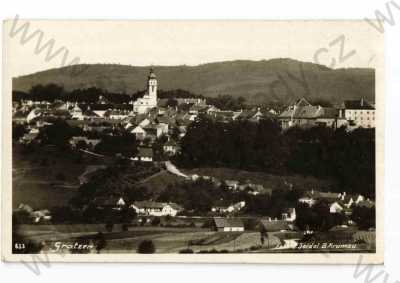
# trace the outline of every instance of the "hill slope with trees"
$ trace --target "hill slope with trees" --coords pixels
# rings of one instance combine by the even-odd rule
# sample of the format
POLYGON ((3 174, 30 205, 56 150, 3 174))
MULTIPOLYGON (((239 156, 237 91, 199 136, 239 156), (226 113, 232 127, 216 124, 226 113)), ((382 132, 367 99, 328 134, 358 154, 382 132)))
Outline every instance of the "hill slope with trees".
MULTIPOLYGON (((375 83, 375 73, 373 69, 332 69, 316 64, 302 62, 290 59, 274 59, 258 61, 247 61, 243 60, 219 62, 193 66, 153 66, 159 80, 159 89, 168 90, 182 89, 209 97, 216 97, 220 95, 230 95, 234 97, 244 97, 248 103, 254 104, 277 101, 288 101, 297 97, 317 98, 339 103, 346 99, 355 99, 363 97, 374 103, 375 83)), ((111 64, 92 64, 90 65, 77 65, 48 70, 13 79, 13 90, 27 92, 35 85, 40 84, 44 85, 52 83, 62 86, 67 91, 96 87, 111 93, 121 93, 132 94, 144 89, 149 67, 145 66, 141 67, 111 64)))

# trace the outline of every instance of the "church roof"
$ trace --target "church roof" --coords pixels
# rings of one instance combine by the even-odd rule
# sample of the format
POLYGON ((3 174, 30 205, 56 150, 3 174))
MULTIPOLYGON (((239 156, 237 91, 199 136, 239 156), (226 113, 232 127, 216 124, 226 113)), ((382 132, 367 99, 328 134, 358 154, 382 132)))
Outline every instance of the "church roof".
POLYGON ((347 100, 343 102, 342 108, 346 109, 357 110, 374 110, 375 108, 368 102, 362 98, 363 99, 357 100, 347 100))
POLYGON ((153 69, 150 69, 150 73, 148 78, 151 79, 155 79, 156 77, 156 76, 153 69))

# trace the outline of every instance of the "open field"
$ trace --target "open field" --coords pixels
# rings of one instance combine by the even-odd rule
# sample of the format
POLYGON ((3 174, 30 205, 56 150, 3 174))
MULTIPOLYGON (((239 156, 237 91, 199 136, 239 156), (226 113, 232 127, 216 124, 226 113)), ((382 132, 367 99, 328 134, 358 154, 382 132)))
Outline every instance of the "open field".
POLYGON ((353 239, 357 241, 357 240, 361 240, 374 247, 375 247, 376 243, 376 233, 373 231, 358 231, 353 235, 353 239))
MULTIPOLYGON (((69 153, 67 154, 51 147, 36 147, 27 153, 22 150, 21 146, 14 144, 13 149, 13 208, 15 208, 21 203, 27 204, 36 209, 48 209, 54 206, 65 206, 74 195, 79 186, 79 182, 78 177, 83 174, 88 166, 94 166, 105 165, 108 161, 102 158, 89 157, 83 154, 83 158, 77 159, 78 155, 69 153)), ((254 183, 263 185, 267 193, 275 189, 283 189, 292 184, 295 188, 302 189, 318 188, 320 190, 329 190, 334 184, 329 180, 320 180, 312 177, 292 176, 281 176, 268 174, 260 172, 253 172, 224 168, 197 168, 193 169, 182 169, 183 173, 190 175, 195 174, 202 176, 212 176, 222 180, 232 179, 244 182, 249 181, 254 183)), ((155 196, 161 193, 169 184, 174 185, 186 179, 172 174, 166 171, 161 171, 137 183, 150 189, 155 196)))
MULTIPOLYGON (((145 240, 151 240, 154 244, 156 249, 156 253, 179 253, 180 251, 189 249, 196 253, 213 252, 262 252, 275 253, 290 252, 294 253, 309 252, 317 252, 322 250, 316 250, 296 249, 293 245, 296 245, 298 239, 302 238, 302 233, 292 232, 269 232, 262 246, 259 232, 254 231, 236 232, 218 232, 208 229, 191 227, 187 228, 153 227, 154 226, 136 227, 129 227, 127 231, 123 231, 121 224, 114 225, 113 232, 107 232, 105 228, 105 224, 66 224, 64 225, 22 225, 18 226, 17 234, 25 240, 30 240, 36 242, 44 242, 48 245, 43 249, 51 248, 56 242, 69 243, 80 243, 95 242, 99 232, 103 233, 106 244, 100 253, 136 253, 138 247, 141 242, 145 240)), ((363 245, 357 246, 357 251, 372 251, 374 248, 373 242, 375 237, 375 232, 358 231, 344 235, 343 233, 329 233, 333 237, 323 239, 322 242, 339 244, 342 243, 352 243, 359 239, 371 242, 363 245)), ((340 249, 335 249, 334 252, 344 252, 340 249)), ((325 232, 322 236, 328 236, 325 232)))
POLYGON ((99 165, 104 164, 104 160, 94 158, 89 160, 84 158, 77 160, 77 156, 73 156, 57 150, 51 147, 34 147, 30 153, 23 152, 21 146, 13 144, 13 159, 12 163, 13 169, 13 196, 12 194, 13 209, 22 203, 27 204, 35 209, 47 209, 56 206, 61 206, 66 205, 71 197, 74 196, 79 185, 78 177, 84 172, 87 165, 99 165))
MULTIPOLYGON (((191 175, 196 174, 200 176, 209 176, 214 177, 220 180, 237 180, 243 182, 250 182, 263 185, 265 189, 265 193, 270 193, 272 190, 289 188, 289 184, 293 184, 294 188, 307 190, 312 188, 324 191, 331 191, 335 184, 332 180, 323 180, 313 177, 274 175, 261 172, 255 172, 240 170, 225 168, 203 168, 185 169, 179 168, 184 174, 191 175)), ((163 171, 152 178, 140 183, 142 185, 152 189, 152 190, 156 195, 164 190, 169 184, 173 185, 186 180, 182 177, 177 176, 165 171, 163 171)))
POLYGON ((170 185, 174 185, 185 180, 183 177, 180 177, 172 174, 165 170, 158 173, 154 176, 143 181, 138 183, 138 185, 144 186, 150 188, 151 188, 152 192, 156 195, 160 193, 170 184, 170 185))
MULTIPOLYGON (((115 225, 113 232, 106 232, 104 224, 73 224, 69 225, 20 225, 17 230, 18 234, 26 240, 30 240, 38 242, 47 242, 50 246, 57 241, 70 242, 90 240, 95 238, 98 232, 102 232, 107 243, 106 247, 101 251, 106 253, 125 252, 136 252, 137 247, 142 240, 151 240, 155 243, 157 253, 177 253, 181 250, 189 248, 195 252, 215 250, 221 251, 222 250, 231 251, 249 249, 253 246, 260 246, 260 234, 257 232, 239 232, 235 233, 217 232, 208 229, 194 228, 177 228, 155 227, 131 227, 126 231, 122 231, 121 225, 115 225)), ((278 244, 279 240, 271 235, 269 241, 265 244, 272 247, 278 244)))

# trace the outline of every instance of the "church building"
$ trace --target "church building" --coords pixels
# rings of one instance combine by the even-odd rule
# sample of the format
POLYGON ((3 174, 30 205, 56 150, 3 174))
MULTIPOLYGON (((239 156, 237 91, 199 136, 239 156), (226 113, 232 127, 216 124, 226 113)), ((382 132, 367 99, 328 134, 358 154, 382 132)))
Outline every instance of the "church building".
POLYGON ((142 98, 137 99, 133 104, 133 112, 137 114, 143 114, 148 112, 153 108, 157 106, 157 81, 156 76, 153 71, 153 69, 151 69, 148 78, 147 86, 147 90, 145 94, 142 98))

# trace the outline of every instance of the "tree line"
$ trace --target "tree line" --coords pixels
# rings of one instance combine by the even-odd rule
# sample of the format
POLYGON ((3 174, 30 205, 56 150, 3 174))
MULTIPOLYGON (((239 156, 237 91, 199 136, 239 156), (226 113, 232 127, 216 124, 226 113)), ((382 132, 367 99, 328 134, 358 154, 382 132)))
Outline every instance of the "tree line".
POLYGON ((64 101, 69 101, 83 103, 96 103, 99 99, 101 95, 103 97, 111 103, 120 104, 127 103, 143 95, 140 91, 132 94, 120 93, 112 93, 102 89, 95 87, 86 88, 82 89, 75 89, 71 91, 67 91, 61 86, 51 83, 50 84, 42 85, 41 84, 35 85, 27 92, 17 91, 13 91, 13 101, 29 100, 36 101, 44 101, 53 102, 57 100, 64 101))
MULTIPOLYGON (((18 91, 13 91, 13 101, 29 100, 36 101, 44 101, 53 102, 57 100, 84 103, 96 103, 101 96, 111 103, 119 104, 128 103, 141 97, 145 94, 146 90, 140 90, 130 93, 115 93, 96 87, 80 88, 69 91, 65 90, 62 86, 52 83, 43 85, 39 84, 32 86, 28 92, 18 91)), ((199 95, 180 89, 175 90, 170 90, 166 91, 162 90, 158 90, 158 98, 200 98, 204 99, 203 95, 199 95)))
POLYGON ((294 127, 286 131, 282 131, 277 121, 269 120, 263 120, 258 123, 254 123, 247 121, 235 121, 228 123, 215 121, 205 116, 201 116, 188 127, 187 133, 181 141, 181 151, 176 160, 180 166, 191 167, 225 167, 245 170, 260 171, 273 174, 297 174, 322 178, 333 178, 337 183, 337 192, 360 193, 373 198, 375 191, 375 129, 359 129, 349 132, 344 128, 334 129, 323 127, 316 127, 305 129, 294 127))
MULTIPOLYGON (((70 91, 66 90, 62 86, 52 83, 43 85, 39 84, 32 86, 28 92, 20 91, 13 91, 12 96, 13 101, 29 100, 36 101, 44 101, 53 102, 57 100, 84 103, 95 103, 99 101, 100 95, 112 104, 122 104, 134 101, 143 96, 147 92, 144 90, 140 90, 130 93, 114 93, 97 87, 81 88, 75 89, 70 91)), ((177 103, 176 99, 181 98, 193 98, 206 99, 209 104, 213 105, 222 110, 238 110, 250 107, 245 98, 241 97, 236 97, 226 94, 215 97, 206 97, 200 94, 195 94, 189 91, 181 89, 167 90, 160 89, 158 92, 158 98, 163 99, 168 99, 167 107, 168 106, 176 107, 177 103)))

